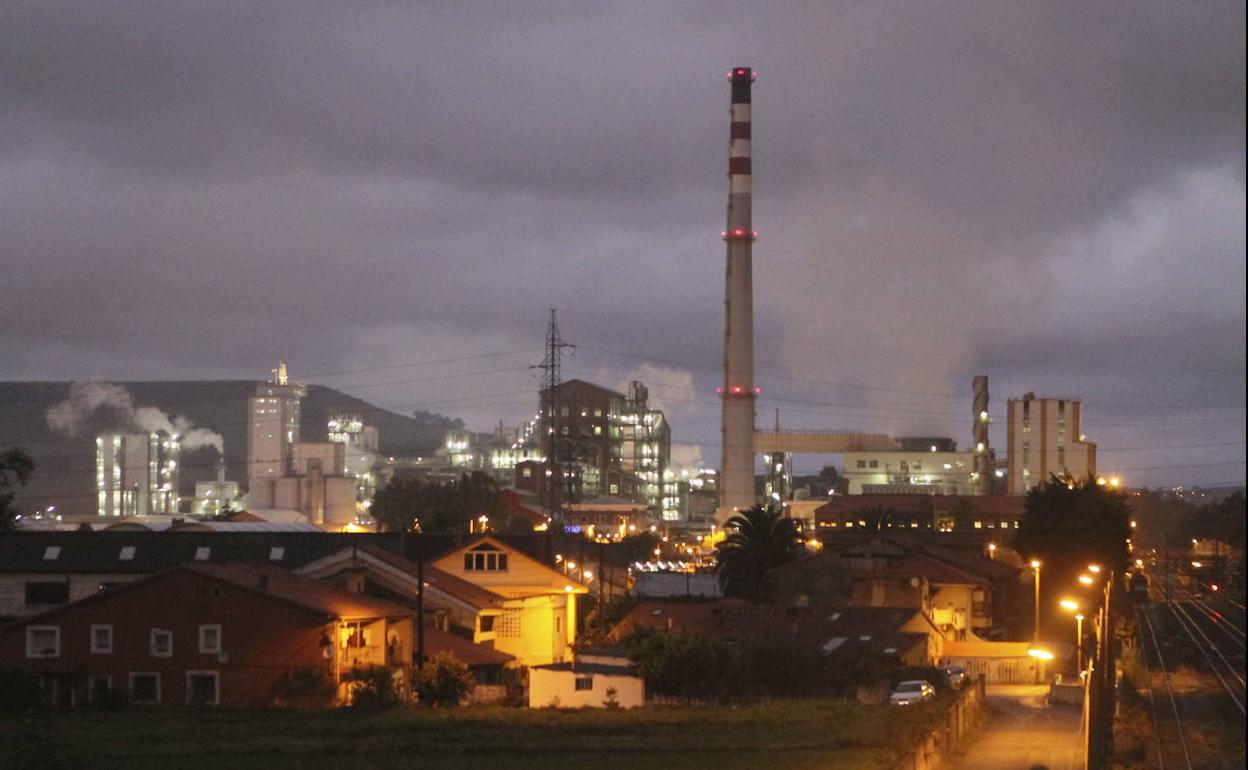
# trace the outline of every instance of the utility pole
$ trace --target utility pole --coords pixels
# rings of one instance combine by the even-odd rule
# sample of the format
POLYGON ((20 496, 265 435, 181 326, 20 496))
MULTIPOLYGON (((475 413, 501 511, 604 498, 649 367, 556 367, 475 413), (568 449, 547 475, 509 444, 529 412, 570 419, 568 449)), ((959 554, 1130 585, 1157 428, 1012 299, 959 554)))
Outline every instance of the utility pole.
POLYGON ((546 354, 542 362, 535 367, 543 370, 543 381, 542 392, 546 394, 543 418, 545 433, 543 437, 543 446, 546 457, 546 466, 542 483, 542 494, 543 509, 555 525, 562 528, 564 519, 562 509, 564 498, 564 470, 563 466, 565 442, 561 434, 561 425, 558 401, 558 388, 561 383, 561 361, 564 349, 576 347, 563 341, 559 332, 556 308, 550 308, 550 317, 546 337, 546 354))

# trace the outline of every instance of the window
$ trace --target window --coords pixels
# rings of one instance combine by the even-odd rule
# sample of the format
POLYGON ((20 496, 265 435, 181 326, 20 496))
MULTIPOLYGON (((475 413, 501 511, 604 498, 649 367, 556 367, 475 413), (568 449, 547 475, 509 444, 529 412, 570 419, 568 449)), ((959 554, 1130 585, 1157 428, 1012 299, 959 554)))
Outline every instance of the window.
POLYGON ((869 463, 869 468, 878 468, 879 466, 879 461, 877 460, 870 460, 869 463))
POLYGON ((102 703, 106 698, 111 689, 111 676, 103 674, 90 674, 88 677, 88 691, 87 689, 88 702, 93 705, 102 703))
POLYGON ((532 468, 528 467, 522 468, 522 477, 528 478, 532 476, 532 468))
POLYGON ((856 467, 861 469, 862 468, 866 468, 867 464, 865 460, 858 460, 856 463, 856 467))
POLYGON ((123 546, 120 550, 118 558, 122 561, 133 561, 136 551, 136 546, 123 546))
POLYGON ((506 571, 508 567, 508 555, 499 551, 473 551, 464 553, 464 571, 506 571))
POLYGON ((987 608, 986 595, 983 590, 974 590, 972 593, 972 613, 974 617, 985 617, 988 615, 987 608))
POLYGON ((270 548, 269 561, 281 561, 284 557, 284 547, 280 546, 275 546, 270 548))
POLYGON ((48 546, 45 550, 43 557, 44 560, 52 561, 58 559, 61 551, 61 546, 48 546))
POLYGON ((577 676, 575 679, 574 689, 577 691, 591 691, 593 688, 593 677, 592 676, 577 676))
POLYGON ((90 631, 90 649, 92 654, 108 654, 113 652, 113 629, 112 625, 92 625, 90 631))
POLYGON ((60 645, 60 626, 27 626, 26 631, 26 658, 54 658, 59 657, 60 645))
POLYGON ((69 601, 69 586, 67 582, 36 581, 25 583, 25 600, 27 605, 40 604, 62 604, 69 601))
POLYGON ((601 435, 602 433, 602 427, 603 426, 595 425, 593 429, 594 435, 601 435))
POLYGON ((161 685, 160 674, 155 672, 130 672, 129 677, 129 692, 131 704, 159 704, 161 700, 161 685))
POLYGON ((218 623, 208 625, 200 625, 198 630, 199 640, 199 652, 203 654, 215 654, 221 652, 221 627, 218 623))
POLYGON ((150 654, 155 657, 168 657, 172 656, 173 648, 173 636, 172 631, 152 628, 150 634, 150 654))
POLYGON ((219 671, 187 671, 187 705, 197 706, 218 705, 219 701, 219 671))
POLYGON ((495 615, 484 615, 479 618, 480 631, 484 633, 492 632, 494 629, 495 615))
POLYGON ((199 561, 205 561, 209 560, 211 548, 209 547, 202 546, 196 548, 194 560, 199 561))

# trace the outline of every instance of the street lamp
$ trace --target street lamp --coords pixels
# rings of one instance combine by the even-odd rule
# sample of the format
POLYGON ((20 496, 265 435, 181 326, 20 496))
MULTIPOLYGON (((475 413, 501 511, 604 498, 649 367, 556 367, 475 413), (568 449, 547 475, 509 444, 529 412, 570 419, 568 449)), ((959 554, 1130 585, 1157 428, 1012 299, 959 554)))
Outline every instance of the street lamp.
POLYGON ((1090 572, 1099 574, 1102 570, 1102 567, 1098 564, 1090 564, 1086 567, 1090 572))
POLYGON ((1034 614, 1033 637, 1033 643, 1038 640, 1038 636, 1040 617, 1040 575, 1041 561, 1034 559, 1029 563, 1033 571, 1034 587, 1034 614))
POLYGON ((1079 575, 1078 580, 1081 584, 1088 585, 1093 585, 1094 580, 1091 576, 1087 575, 1079 575))
POLYGON ((1077 667, 1077 672, 1082 672, 1082 622, 1085 616, 1081 613, 1077 613, 1075 616, 1077 626, 1076 639, 1077 667))

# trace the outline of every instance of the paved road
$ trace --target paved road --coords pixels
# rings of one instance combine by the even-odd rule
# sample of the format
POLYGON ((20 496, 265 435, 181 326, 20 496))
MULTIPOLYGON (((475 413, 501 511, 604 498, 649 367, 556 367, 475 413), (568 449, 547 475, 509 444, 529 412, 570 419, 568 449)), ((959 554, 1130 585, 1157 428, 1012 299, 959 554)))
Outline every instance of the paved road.
POLYGON ((1042 702, 1048 687, 1025 685, 992 685, 987 688, 988 702, 995 712, 980 738, 971 745, 964 754, 948 764, 959 770, 1082 770, 1080 723, 1081 711, 1077 706, 1047 706, 1042 702))

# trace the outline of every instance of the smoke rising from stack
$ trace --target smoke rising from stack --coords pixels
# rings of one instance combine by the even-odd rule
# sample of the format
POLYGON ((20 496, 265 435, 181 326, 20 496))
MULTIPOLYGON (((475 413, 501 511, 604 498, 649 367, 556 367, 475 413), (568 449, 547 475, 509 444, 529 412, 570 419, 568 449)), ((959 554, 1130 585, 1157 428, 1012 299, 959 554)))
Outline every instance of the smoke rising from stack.
POLYGON ((76 382, 71 385, 68 397, 47 410, 46 417, 48 424, 53 430, 66 436, 75 437, 82 435, 94 420, 98 419, 110 425, 112 430, 147 433, 162 432, 179 436, 183 451, 212 446, 223 456, 225 444, 220 434, 205 428, 196 428, 191 420, 183 416, 171 417, 160 409, 148 406, 136 407, 133 397, 125 387, 105 382, 76 382))

